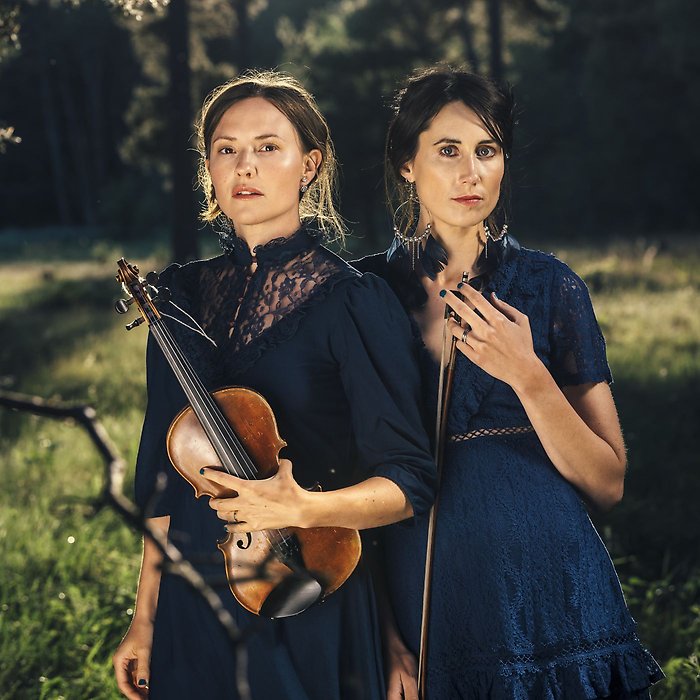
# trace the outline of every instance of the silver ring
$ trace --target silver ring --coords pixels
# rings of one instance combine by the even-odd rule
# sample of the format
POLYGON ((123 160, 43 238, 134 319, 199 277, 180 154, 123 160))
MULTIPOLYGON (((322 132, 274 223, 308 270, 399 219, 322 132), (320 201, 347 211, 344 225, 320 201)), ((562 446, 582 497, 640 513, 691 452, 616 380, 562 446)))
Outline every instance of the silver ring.
POLYGON ((466 327, 463 332, 461 337, 461 341, 466 344, 467 340, 467 336, 469 332, 470 328, 466 327))
POLYGON ((239 523, 237 516, 238 510, 234 510, 233 514, 233 518, 232 523, 235 524, 239 523))

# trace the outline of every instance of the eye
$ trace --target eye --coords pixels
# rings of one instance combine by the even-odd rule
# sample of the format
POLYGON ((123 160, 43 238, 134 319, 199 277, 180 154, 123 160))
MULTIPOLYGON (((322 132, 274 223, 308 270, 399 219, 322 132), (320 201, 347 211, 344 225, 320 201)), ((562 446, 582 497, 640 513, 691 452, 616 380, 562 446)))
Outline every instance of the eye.
POLYGON ((222 146, 224 147, 220 148, 218 152, 222 154, 231 154, 235 153, 234 149, 230 146, 222 146))
POLYGON ((440 154, 447 157, 454 157, 458 155, 458 149, 453 145, 444 145, 440 150, 440 154))
POLYGON ((485 145, 481 145, 477 147, 476 152, 477 157, 482 158, 488 158, 496 155, 496 149, 492 146, 485 145))
POLYGON ((259 149, 263 152, 273 152, 277 150, 279 150, 277 145, 273 144, 265 144, 259 149))

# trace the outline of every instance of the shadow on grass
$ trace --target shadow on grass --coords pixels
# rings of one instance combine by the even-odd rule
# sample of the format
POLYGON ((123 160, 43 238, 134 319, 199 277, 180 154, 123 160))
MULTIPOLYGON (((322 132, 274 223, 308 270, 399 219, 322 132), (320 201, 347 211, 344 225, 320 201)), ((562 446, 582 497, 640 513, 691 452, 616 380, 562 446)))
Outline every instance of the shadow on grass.
MULTIPOLYGON (((0 335, 5 341, 0 346, 0 379, 4 387, 27 391, 33 391, 47 397, 54 394, 55 390, 50 384, 41 387, 41 378, 46 376, 47 369, 62 358, 77 352, 86 343, 86 337, 106 332, 115 326, 113 303, 118 296, 118 289, 112 276, 92 276, 79 279, 59 280, 49 279, 23 297, 19 304, 0 312, 0 335)), ((20 422, 12 412, 3 412, 0 418, 4 436, 16 429, 20 422)), ((85 400, 85 396, 73 396, 64 393, 61 398, 85 400)))
POLYGON ((625 496, 621 504, 603 519, 614 528, 614 547, 637 559, 648 578, 660 578, 668 574, 671 568, 700 565, 700 510, 697 499, 700 489, 700 377, 694 376, 687 379, 668 379, 648 380, 642 384, 623 379, 615 383, 615 395, 625 434, 629 462, 625 496))

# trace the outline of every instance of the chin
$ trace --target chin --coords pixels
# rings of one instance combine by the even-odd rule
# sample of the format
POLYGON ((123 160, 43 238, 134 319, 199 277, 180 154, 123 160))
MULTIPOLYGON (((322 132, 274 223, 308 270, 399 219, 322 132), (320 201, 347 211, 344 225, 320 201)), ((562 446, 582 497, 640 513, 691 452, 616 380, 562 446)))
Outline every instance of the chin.
POLYGON ((465 228, 463 229, 471 228, 481 223, 485 219, 480 215, 479 214, 466 217, 445 218, 444 221, 447 225, 453 228, 465 228))
POLYGON ((225 213, 233 223, 234 227, 243 226, 251 226, 259 224, 271 219, 274 215, 261 211, 251 212, 253 211, 241 211, 236 208, 229 208, 229 210, 225 213))

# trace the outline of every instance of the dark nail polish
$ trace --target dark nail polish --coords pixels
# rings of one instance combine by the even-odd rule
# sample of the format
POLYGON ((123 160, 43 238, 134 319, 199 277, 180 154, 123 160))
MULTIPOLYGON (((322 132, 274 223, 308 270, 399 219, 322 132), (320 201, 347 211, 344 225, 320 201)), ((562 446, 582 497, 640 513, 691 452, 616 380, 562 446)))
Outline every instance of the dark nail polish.
POLYGON ((461 289, 463 285, 462 281, 461 283, 460 281, 457 285, 457 289, 461 289))
POLYGON ((147 685, 147 681, 144 679, 139 679, 138 681, 138 685, 140 686, 144 686, 147 685))
POLYGON ((203 475, 205 470, 205 468, 202 468, 199 471, 201 472, 199 473, 203 475))
POLYGON ((447 292, 445 289, 441 289, 439 293, 440 297, 445 297, 445 296, 447 292))

